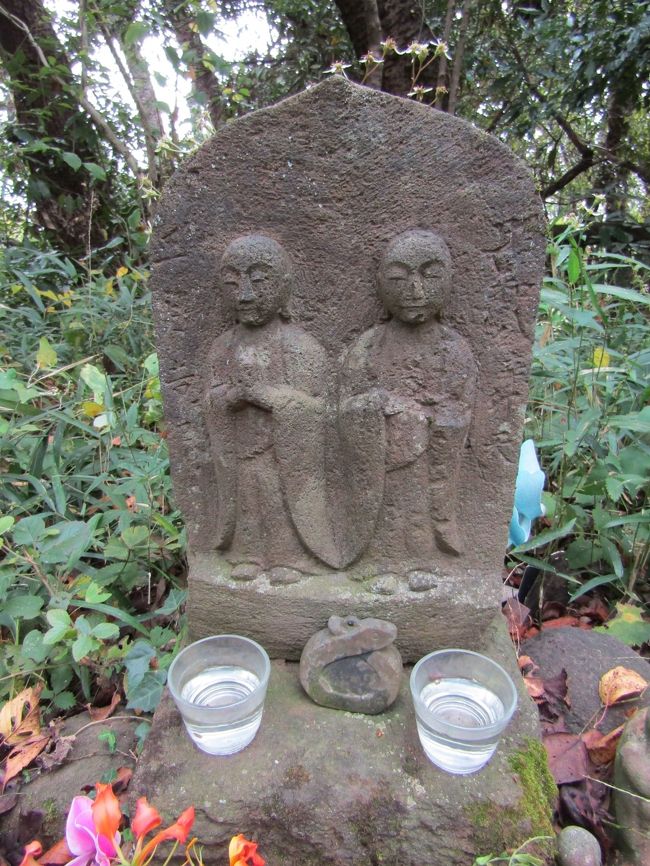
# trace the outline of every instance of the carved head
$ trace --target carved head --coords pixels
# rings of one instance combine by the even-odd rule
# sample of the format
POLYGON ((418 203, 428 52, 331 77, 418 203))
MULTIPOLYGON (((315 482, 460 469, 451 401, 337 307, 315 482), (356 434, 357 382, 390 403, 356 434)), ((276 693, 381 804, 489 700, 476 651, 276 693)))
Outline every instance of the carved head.
POLYGON ((260 327, 284 312, 291 293, 291 263, 287 254, 281 245, 270 237, 259 234, 250 234, 235 239, 229 243, 223 255, 221 263, 221 284, 239 322, 247 327, 260 327))
POLYGON ((388 312, 394 317, 407 324, 419 324, 441 314, 451 287, 451 258, 449 250, 443 239, 434 233, 426 230, 414 229, 400 234, 389 243, 381 259, 378 271, 378 292, 388 312))

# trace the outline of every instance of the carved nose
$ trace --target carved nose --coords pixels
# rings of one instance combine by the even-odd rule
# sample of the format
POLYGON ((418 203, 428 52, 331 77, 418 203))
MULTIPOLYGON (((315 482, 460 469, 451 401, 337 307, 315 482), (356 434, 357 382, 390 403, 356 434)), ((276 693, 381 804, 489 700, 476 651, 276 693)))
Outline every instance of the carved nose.
POLYGON ((423 287, 423 283, 422 279, 420 275, 416 273, 412 275, 411 282, 411 294, 413 298, 420 299, 424 297, 423 287))
POLYGON ((243 276, 241 281, 239 291, 239 300, 245 302, 254 300, 255 296, 250 279, 247 276, 243 276))

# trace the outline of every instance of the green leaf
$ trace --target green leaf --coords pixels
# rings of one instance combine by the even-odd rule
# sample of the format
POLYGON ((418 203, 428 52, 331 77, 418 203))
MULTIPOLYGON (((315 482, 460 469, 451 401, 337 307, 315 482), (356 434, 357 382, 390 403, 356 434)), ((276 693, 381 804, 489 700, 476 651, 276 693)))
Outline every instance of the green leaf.
POLYGON ((74 633, 74 627, 68 612, 62 609, 55 608, 46 612, 46 618, 52 627, 44 634, 43 638, 45 645, 55 645, 74 633))
POLYGON ((614 416, 608 418, 608 425, 614 427, 636 432, 646 433, 650 432, 650 406, 646 406, 640 411, 622 415, 614 416))
POLYGON ((216 17, 214 13, 203 10, 199 10, 195 16, 195 21, 200 34, 203 36, 210 34, 214 27, 215 19, 216 17))
POLYGON ((12 528, 16 520, 10 515, 5 515, 0 518, 0 535, 4 534, 12 528))
POLYGON ((75 600, 74 606, 79 608, 92 610, 103 613, 116 619, 130 626, 146 636, 148 635, 148 631, 139 620, 130 614, 113 606, 102 603, 93 603, 75 600))
POLYGON ((91 653, 99 649, 101 646, 100 642, 90 635, 84 634, 78 637, 72 644, 72 655, 75 661, 79 662, 80 661, 91 653))
POLYGON ((82 164, 82 160, 75 154, 71 152, 62 152, 62 158, 66 164, 70 166, 75 172, 80 168, 82 164))
POLYGON ((148 528, 144 526, 130 526, 122 532, 120 536, 127 548, 133 549, 147 542, 151 533, 148 528))
POLYGON ((569 281, 574 284, 577 283, 580 277, 581 269, 580 256, 576 249, 572 248, 569 254, 567 265, 567 273, 569 281))
POLYGON ((180 606, 185 602, 187 595, 187 591, 174 588, 172 588, 169 593, 163 605, 153 613, 154 616, 167 616, 177 611, 180 606))
POLYGON ((100 640, 109 640, 113 638, 119 637, 120 631, 118 626, 114 623, 100 623, 92 629, 92 635, 100 640))
POLYGON ((127 708, 139 710, 146 712, 151 712, 155 710, 160 701, 166 681, 166 672, 159 670, 154 671, 148 670, 134 688, 128 685, 126 693, 128 700, 127 708))
POLYGON ((523 544, 513 549, 512 553, 516 554, 537 548, 564 537, 570 534, 576 522, 575 517, 562 526, 556 529, 547 530, 535 536, 523 544))
POLYGON ((604 626, 596 627, 594 631, 607 633, 617 638, 629 646, 639 646, 650 639, 650 624, 643 619, 641 608, 629 604, 619 603, 616 606, 616 616, 604 626))
POLYGON ((85 601, 93 603, 100 603, 105 601, 111 597, 111 593, 104 590, 94 582, 91 582, 87 588, 84 595, 85 601))
POLYGON ((26 594, 20 595, 13 595, 6 600, 3 607, 3 611, 8 615, 14 619, 24 619, 29 620, 37 617, 44 603, 43 599, 37 596, 26 594))
POLYGON ((604 480, 608 495, 613 502, 615 502, 619 500, 623 494, 624 490, 623 484, 616 476, 609 476, 604 480))
POLYGON ((602 585, 612 584, 617 582, 617 577, 613 574, 609 574, 605 575, 600 575, 591 579, 581 586, 573 593, 570 596, 570 601, 573 601, 588 592, 602 585))
POLYGON ((21 649, 22 654, 38 664, 42 663, 47 657, 49 653, 49 647, 44 643, 43 634, 37 629, 33 629, 26 634, 22 640, 21 649))
POLYGON ((62 710, 70 710, 76 706, 76 699, 73 693, 66 690, 55 695, 53 701, 58 708, 62 710))
POLYGON ((145 23, 136 21, 128 26, 124 34, 123 39, 124 46, 127 48, 131 46, 136 42, 140 42, 149 32, 149 28, 145 23))
POLYGON ((69 569, 87 551, 91 538, 91 531, 89 525, 80 521, 68 521, 55 524, 52 528, 58 530, 56 537, 41 541, 37 546, 40 552, 42 561, 48 564, 61 564, 66 563, 69 569))
POLYGON ((83 162, 84 167, 95 180, 102 181, 106 181, 106 174, 105 170, 95 163, 91 162, 83 162))
POLYGON ((106 744, 110 753, 113 754, 117 747, 117 738, 115 732, 110 730, 105 730, 98 735, 98 739, 106 744))
POLYGON ((57 354, 49 342, 46 337, 41 337, 39 341, 39 348, 36 355, 37 365, 38 369, 51 369, 56 366, 58 359, 57 354))
POLYGON ((150 668, 151 660, 157 657, 156 652, 148 641, 137 640, 124 659, 124 663, 126 668, 130 686, 132 688, 136 686, 150 668))

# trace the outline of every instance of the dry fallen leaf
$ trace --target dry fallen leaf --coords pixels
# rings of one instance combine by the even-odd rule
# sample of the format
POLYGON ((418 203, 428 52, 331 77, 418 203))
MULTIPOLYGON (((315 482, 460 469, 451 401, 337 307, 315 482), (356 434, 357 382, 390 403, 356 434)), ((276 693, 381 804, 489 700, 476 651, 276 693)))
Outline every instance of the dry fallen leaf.
POLYGON ((556 733, 544 736, 543 743, 547 752, 549 769, 557 785, 561 785, 574 782, 578 782, 585 778, 588 773, 588 759, 586 746, 578 735, 565 733, 556 733))
POLYGON ((598 766, 602 766, 610 763, 615 757, 617 744, 625 725, 621 725, 608 733, 603 734, 595 729, 591 729, 582 734, 582 739, 587 749, 591 761, 598 766))
POLYGON ((632 670, 619 666, 605 673, 601 678, 599 684, 599 694, 601 701, 605 707, 609 707, 619 702, 637 697, 644 692, 649 683, 641 675, 632 670))
POLYGON ((14 698, 4 704, 0 713, 0 733, 7 744, 11 745, 40 733, 40 722, 38 706, 39 696, 43 686, 39 686, 32 688, 27 688, 22 691, 14 698), (23 719, 23 715, 27 707, 30 708, 23 719))
POLYGON ((75 735, 67 736, 59 736, 56 738, 53 750, 46 754, 42 754, 38 760, 38 765, 44 770, 49 770, 63 763, 72 749, 76 738, 75 735))
POLYGON ((16 776, 24 769, 44 750, 50 739, 49 735, 46 735, 15 747, 6 759, 4 776, 2 785, 4 789, 10 780, 16 776))
POLYGON ((533 676, 524 676, 524 682, 530 697, 534 700, 544 698, 544 684, 541 678, 533 676))
POLYGON ((43 866, 63 866, 69 862, 73 857, 68 847, 65 839, 61 839, 39 857, 39 863, 43 866))
POLYGON ((90 716, 93 721, 104 721, 111 715, 121 700, 120 694, 117 690, 113 695, 110 703, 106 706, 98 708, 94 707, 90 704, 87 705, 87 709, 90 716))

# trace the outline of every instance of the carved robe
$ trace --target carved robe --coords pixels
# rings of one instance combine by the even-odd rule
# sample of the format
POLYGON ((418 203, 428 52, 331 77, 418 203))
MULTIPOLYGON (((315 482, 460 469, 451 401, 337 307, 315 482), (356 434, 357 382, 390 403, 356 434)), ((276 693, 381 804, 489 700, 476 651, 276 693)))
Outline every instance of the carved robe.
POLYGON ((325 354, 316 340, 296 325, 276 319, 260 327, 248 328, 238 325, 219 337, 209 356, 206 409, 211 448, 218 481, 218 536, 216 546, 224 550, 226 558, 233 563, 251 563, 266 568, 285 566, 308 573, 322 570, 316 558, 328 564, 337 559, 326 507, 324 421, 327 374, 325 354))
MULTIPOLYGON (((476 366, 469 344, 457 332, 435 320, 416 326, 392 320, 367 330, 346 353, 342 363, 341 391, 343 408, 364 403, 377 407, 384 417, 384 436, 375 438, 374 450, 383 450, 385 471, 383 499, 366 555, 386 571, 430 567, 440 555, 438 551, 459 548, 455 523, 457 498, 458 473, 470 423, 476 383, 476 366)), ((367 493, 375 501, 373 490, 367 493)))

